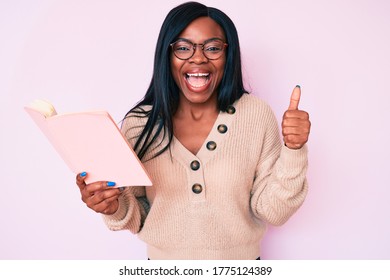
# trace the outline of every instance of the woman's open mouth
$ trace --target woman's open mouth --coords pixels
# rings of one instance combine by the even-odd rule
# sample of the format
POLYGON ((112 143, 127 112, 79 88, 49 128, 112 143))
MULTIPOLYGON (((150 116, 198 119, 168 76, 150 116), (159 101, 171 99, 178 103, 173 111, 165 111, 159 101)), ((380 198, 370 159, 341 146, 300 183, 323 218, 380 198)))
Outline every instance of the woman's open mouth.
POLYGON ((208 85, 211 79, 210 78, 210 73, 209 73, 203 72, 205 73, 186 73, 185 75, 185 79, 187 83, 191 89, 195 89, 195 91, 199 91, 200 89, 204 90, 208 85))

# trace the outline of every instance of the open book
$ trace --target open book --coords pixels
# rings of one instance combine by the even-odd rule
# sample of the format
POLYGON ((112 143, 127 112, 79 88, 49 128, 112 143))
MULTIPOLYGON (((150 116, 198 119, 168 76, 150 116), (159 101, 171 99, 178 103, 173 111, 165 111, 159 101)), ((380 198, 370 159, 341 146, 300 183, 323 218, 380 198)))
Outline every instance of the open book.
POLYGON ((145 169, 135 153, 107 111, 95 111, 61 114, 57 114, 55 109, 50 103, 42 100, 36 100, 24 108, 42 131, 69 167, 74 173, 87 172, 86 183, 98 181, 112 181, 116 183, 116 187, 127 186, 151 186, 152 183, 145 169))

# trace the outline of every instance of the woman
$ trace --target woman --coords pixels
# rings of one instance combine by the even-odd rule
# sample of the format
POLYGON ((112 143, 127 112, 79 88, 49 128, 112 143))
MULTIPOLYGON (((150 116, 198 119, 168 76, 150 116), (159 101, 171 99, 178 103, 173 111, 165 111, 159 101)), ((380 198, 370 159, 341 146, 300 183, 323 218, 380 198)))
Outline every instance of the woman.
POLYGON ((98 182, 86 185, 84 181, 86 172, 79 174, 76 179, 84 202, 95 211, 104 214, 104 220, 111 230, 127 229, 136 234, 148 244, 148 256, 152 259, 257 259, 260 255, 260 242, 268 224, 281 225, 302 205, 307 192, 307 183, 305 177, 307 166, 307 155, 306 144, 310 128, 308 114, 297 109, 300 92, 299 86, 294 89, 289 110, 284 114, 282 127, 285 145, 281 145, 277 122, 270 108, 262 101, 246 92, 243 86, 238 35, 233 23, 222 11, 194 2, 180 5, 169 12, 161 28, 156 49, 153 78, 144 99, 127 114, 122 125, 122 130, 144 164, 153 181, 153 187, 128 187, 124 190, 109 188, 114 182, 98 182))

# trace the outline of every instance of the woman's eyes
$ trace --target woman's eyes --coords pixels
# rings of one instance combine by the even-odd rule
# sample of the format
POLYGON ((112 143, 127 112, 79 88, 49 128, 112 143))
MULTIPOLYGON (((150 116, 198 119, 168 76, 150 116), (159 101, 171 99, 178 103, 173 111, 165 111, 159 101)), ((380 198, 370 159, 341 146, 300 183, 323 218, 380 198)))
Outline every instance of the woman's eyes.
POLYGON ((190 46, 184 45, 179 45, 175 47, 176 52, 177 51, 182 51, 180 52, 186 51, 190 51, 190 46))
MULTIPOLYGON (((202 49, 206 52, 212 53, 216 52, 220 52, 223 48, 223 46, 217 42, 214 42, 203 45, 202 49)), ((194 50, 194 45, 193 45, 186 43, 176 43, 174 46, 174 51, 181 52, 189 52, 193 50, 194 50)), ((201 44, 198 46, 202 46, 201 44)))
POLYGON ((205 51, 212 52, 216 52, 221 50, 221 47, 217 46, 206 46, 205 49, 205 51))

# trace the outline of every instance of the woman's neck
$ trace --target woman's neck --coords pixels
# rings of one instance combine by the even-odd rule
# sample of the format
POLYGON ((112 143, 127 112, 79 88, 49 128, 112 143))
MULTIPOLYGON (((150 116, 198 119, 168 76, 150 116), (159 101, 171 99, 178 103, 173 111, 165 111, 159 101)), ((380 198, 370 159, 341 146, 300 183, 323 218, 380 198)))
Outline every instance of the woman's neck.
POLYGON ((188 100, 184 98, 180 98, 179 105, 175 114, 173 118, 180 119, 184 119, 196 121, 200 121, 203 119, 215 118, 219 113, 217 101, 217 95, 213 95, 207 102, 203 103, 192 103, 188 101, 188 100))

